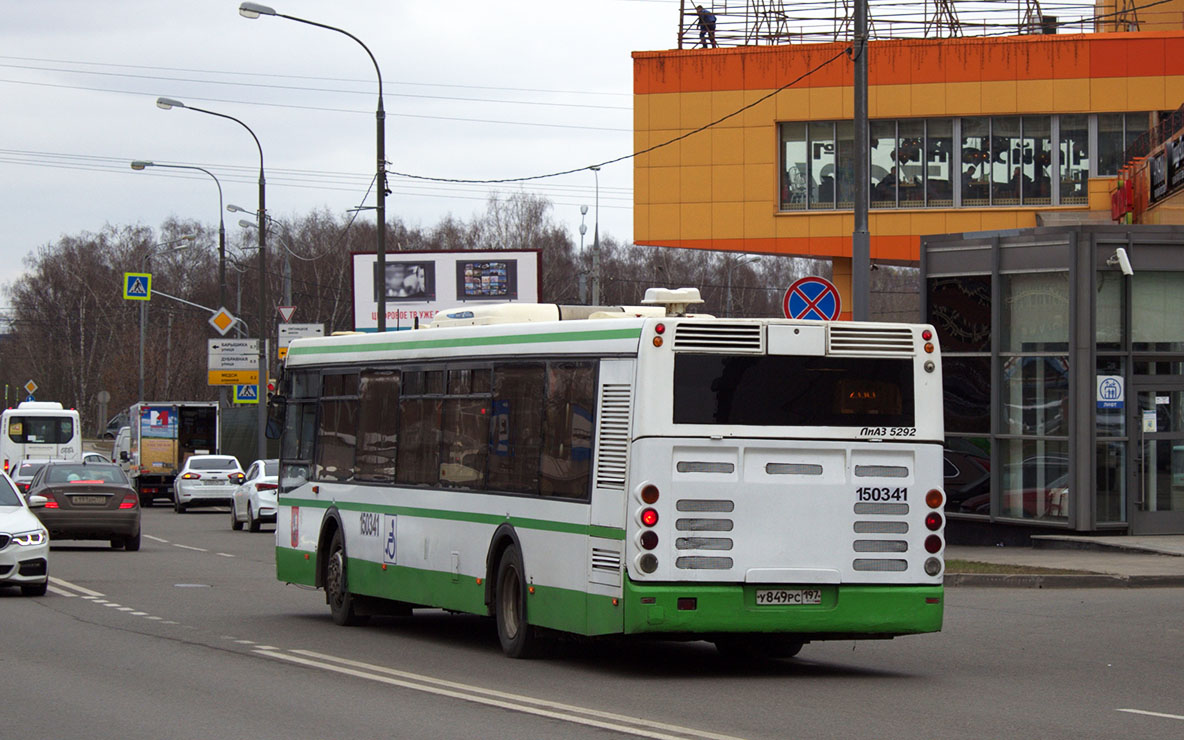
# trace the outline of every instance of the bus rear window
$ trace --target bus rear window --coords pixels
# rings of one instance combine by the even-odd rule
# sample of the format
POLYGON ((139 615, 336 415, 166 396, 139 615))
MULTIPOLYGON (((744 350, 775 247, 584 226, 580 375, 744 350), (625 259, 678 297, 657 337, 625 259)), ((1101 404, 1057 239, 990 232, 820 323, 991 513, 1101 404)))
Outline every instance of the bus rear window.
POLYGON ((32 416, 24 417, 14 416, 9 419, 8 436, 12 442, 20 444, 66 444, 74 438, 74 424, 72 418, 68 417, 42 416, 32 416))
POLYGON ((680 353, 675 356, 673 403, 673 422, 679 424, 834 427, 915 427, 912 359, 902 358, 875 358, 707 355, 680 353))

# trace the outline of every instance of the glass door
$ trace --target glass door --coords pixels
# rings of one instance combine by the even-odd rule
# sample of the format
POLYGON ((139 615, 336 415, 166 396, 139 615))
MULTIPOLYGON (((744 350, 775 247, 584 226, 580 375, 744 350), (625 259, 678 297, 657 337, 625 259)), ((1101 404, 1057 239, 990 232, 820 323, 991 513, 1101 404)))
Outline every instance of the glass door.
POLYGON ((1137 402, 1132 406, 1137 417, 1132 422, 1133 438, 1136 449, 1131 472, 1133 479, 1131 502, 1131 534, 1146 534, 1184 533, 1184 389, 1165 390, 1156 385, 1136 384, 1133 390, 1137 402))

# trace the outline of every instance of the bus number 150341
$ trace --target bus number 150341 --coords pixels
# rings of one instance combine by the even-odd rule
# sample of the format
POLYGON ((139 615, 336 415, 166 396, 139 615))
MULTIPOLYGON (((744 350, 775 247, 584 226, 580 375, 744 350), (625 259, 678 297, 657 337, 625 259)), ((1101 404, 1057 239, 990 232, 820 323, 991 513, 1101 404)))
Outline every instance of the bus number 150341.
POLYGON ((865 502, 875 502, 908 501, 908 489, 904 487, 891 488, 889 487, 860 487, 856 489, 858 501, 865 502))

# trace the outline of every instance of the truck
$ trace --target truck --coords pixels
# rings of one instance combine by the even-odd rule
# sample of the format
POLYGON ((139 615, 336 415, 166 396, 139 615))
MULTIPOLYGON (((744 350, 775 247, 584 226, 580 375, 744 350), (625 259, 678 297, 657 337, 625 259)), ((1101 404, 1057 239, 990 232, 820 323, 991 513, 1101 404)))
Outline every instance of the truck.
POLYGON ((218 401, 196 402, 140 402, 128 407, 130 433, 125 462, 128 474, 137 490, 142 508, 152 506, 156 498, 171 498, 174 479, 186 460, 194 454, 220 454, 220 412, 218 401))

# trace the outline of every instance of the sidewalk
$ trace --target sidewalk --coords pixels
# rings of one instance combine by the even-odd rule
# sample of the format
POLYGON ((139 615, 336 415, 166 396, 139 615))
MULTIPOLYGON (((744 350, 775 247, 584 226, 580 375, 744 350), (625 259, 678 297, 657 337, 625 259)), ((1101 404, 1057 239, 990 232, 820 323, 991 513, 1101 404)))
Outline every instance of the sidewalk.
POLYGON ((1184 535, 1102 537, 1067 535, 1042 535, 1033 537, 1033 547, 947 546, 944 558, 1004 565, 1030 566, 1082 571, 1082 574, 946 574, 946 586, 980 586, 1046 588, 1141 587, 1184 587, 1184 535))

